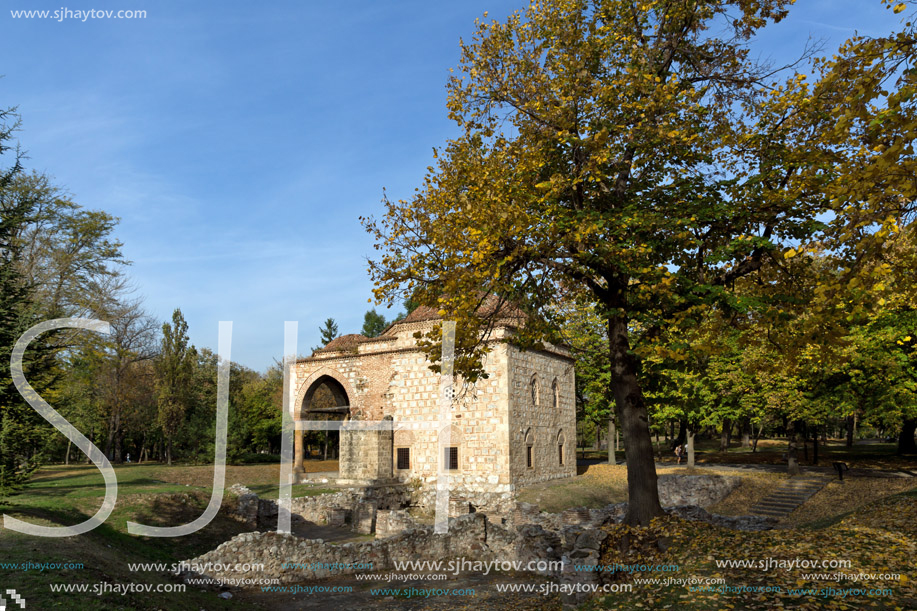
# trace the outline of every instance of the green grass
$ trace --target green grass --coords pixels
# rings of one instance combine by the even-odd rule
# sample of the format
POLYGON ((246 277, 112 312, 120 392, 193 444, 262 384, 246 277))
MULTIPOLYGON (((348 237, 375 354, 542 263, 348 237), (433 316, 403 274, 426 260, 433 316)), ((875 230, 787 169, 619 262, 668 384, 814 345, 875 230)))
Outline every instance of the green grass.
MULTIPOLYGON (((311 484, 292 485, 292 497, 296 497, 315 496, 337 492, 337 490, 326 488, 317 488, 311 484)), ((275 500, 279 498, 279 487, 276 485, 263 484, 250 486, 250 489, 261 498, 275 500)))
MULTIPOLYGON (((197 591, 189 588, 183 593, 72 594, 50 592, 49 583, 118 583, 162 584, 175 582, 165 574, 129 571, 128 563, 152 562, 175 563, 198 556, 248 528, 221 512, 208 526, 189 536, 170 538, 138 537, 127 533, 126 521, 162 526, 173 526, 190 522, 202 514, 211 496, 212 467, 166 467, 159 465, 124 465, 114 467, 118 481, 118 496, 114 510, 105 522, 91 532, 76 537, 42 538, 0 529, 0 561, 7 563, 83 563, 84 569, 50 570, 44 572, 0 569, 0 587, 14 589, 26 599, 28 609, 215 609, 238 608, 239 602, 225 601, 212 592, 197 591)), ((95 466, 45 467, 19 494, 0 501, 0 512, 28 522, 49 526, 73 525, 85 521, 99 509, 105 494, 104 480, 95 466)), ((269 483, 277 465, 234 467, 235 480, 227 478, 227 485, 240 480, 260 495, 278 497, 278 485, 269 483)), ((314 495, 332 491, 304 485, 294 487, 294 496, 314 495)), ((224 502, 232 502, 232 494, 224 493, 224 502)))

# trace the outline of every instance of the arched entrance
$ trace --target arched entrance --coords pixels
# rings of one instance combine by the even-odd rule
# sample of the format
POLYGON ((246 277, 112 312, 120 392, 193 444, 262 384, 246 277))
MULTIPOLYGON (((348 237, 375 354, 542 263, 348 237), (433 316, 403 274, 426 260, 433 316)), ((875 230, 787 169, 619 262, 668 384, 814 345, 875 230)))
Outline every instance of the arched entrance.
MULTIPOLYGON (((304 383, 296 404, 298 409, 295 415, 295 420, 322 421, 338 422, 348 420, 350 416, 351 404, 345 378, 336 372, 325 369, 314 374, 304 383)), ((318 459, 326 461, 340 459, 340 431, 336 426, 322 430, 297 430, 295 435, 294 454, 294 473, 301 474, 305 472, 302 461, 318 459)), ((322 471, 332 470, 325 467, 322 471)))

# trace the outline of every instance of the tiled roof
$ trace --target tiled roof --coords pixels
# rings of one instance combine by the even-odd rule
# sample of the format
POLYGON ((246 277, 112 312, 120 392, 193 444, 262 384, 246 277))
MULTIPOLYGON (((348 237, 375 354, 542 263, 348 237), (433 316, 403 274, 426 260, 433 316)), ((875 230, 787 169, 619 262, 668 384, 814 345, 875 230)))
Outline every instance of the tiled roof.
MULTIPOLYGON (((480 307, 478 311, 479 315, 484 316, 490 316, 499 306, 499 319, 516 319, 520 321, 524 320, 527 316, 518 308, 505 302, 501 304, 499 300, 496 296, 489 296, 480 307)), ((394 323, 392 326, 403 324, 441 319, 439 312, 436 308, 425 306, 419 306, 403 319, 394 323)))
POLYGON ((334 339, 318 351, 322 352, 329 351, 345 351, 354 349, 359 344, 370 339, 360 334, 347 334, 334 339))

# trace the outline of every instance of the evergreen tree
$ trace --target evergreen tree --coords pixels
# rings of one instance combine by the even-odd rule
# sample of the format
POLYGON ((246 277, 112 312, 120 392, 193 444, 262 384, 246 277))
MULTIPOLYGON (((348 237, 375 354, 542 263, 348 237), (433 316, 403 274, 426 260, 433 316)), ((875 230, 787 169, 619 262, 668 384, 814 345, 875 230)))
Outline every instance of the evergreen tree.
POLYGON ((313 351, 319 350, 330 343, 331 341, 339 336, 339 329, 335 320, 329 317, 319 329, 320 332, 321 344, 313 348, 313 351))
MULTIPOLYGON (((14 385, 10 369, 10 357, 14 344, 25 331, 38 322, 37 309, 32 289, 20 271, 21 250, 19 240, 24 227, 30 222, 34 212, 34 199, 7 197, 15 179, 21 172, 20 155, 17 148, 12 166, 0 173, 0 495, 7 494, 19 488, 40 463, 42 441, 47 429, 42 418, 23 399, 14 385)), ((24 372, 34 388, 39 391, 47 384, 51 361, 46 335, 32 343, 24 359, 24 372)), ((14 110, 0 110, 0 156, 14 148, 9 143, 18 123, 14 110)))
POLYGON ((158 422, 162 429, 166 443, 166 456, 168 464, 172 464, 174 440, 185 420, 191 399, 191 382, 196 352, 195 348, 189 345, 189 339, 187 333, 188 325, 178 307, 172 315, 172 324, 163 323, 163 335, 160 354, 156 364, 158 397, 158 422))
POLYGON ((380 314, 373 308, 365 313, 364 318, 364 323, 361 332, 365 337, 377 337, 385 330, 388 324, 384 316, 380 314))

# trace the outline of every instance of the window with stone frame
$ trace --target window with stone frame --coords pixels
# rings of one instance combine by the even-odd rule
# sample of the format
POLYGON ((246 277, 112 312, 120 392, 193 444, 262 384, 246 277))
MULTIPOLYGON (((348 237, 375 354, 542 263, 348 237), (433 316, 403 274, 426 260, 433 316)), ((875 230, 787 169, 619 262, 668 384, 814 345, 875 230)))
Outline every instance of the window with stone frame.
POLYGON ((564 444, 559 442, 558 446, 559 458, 559 465, 562 466, 564 465, 564 444))
POLYGON ((533 468, 533 445, 526 445, 526 460, 527 468, 533 468))
POLYGON ((405 447, 401 447, 396 449, 396 457, 397 459, 396 464, 396 468, 400 470, 405 470, 410 469, 410 448, 405 447))
POLYGON ((530 384, 531 399, 533 407, 537 407, 539 402, 539 392, 537 376, 532 376, 530 384))
POLYGON ((447 470, 459 470, 459 462, 458 447, 455 446, 445 447, 445 464, 447 470))
POLYGON ((559 388, 557 379, 555 378, 552 383, 552 407, 555 411, 559 405, 559 388))

